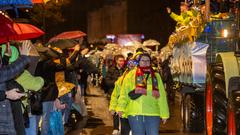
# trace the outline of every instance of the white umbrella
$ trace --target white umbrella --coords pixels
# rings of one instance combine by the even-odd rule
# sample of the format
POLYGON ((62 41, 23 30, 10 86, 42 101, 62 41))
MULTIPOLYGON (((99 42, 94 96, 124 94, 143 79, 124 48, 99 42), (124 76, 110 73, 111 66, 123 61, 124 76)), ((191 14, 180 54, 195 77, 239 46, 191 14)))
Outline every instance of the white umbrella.
POLYGON ((143 42, 143 46, 159 46, 161 44, 156 40, 150 39, 148 40, 147 40, 143 42))
POLYGON ((117 44, 111 43, 109 43, 105 45, 105 48, 109 49, 110 48, 117 48, 121 47, 117 44))
POLYGON ((127 42, 127 43, 123 45, 125 46, 131 46, 138 47, 142 47, 142 43, 138 41, 130 41, 132 42, 127 42))

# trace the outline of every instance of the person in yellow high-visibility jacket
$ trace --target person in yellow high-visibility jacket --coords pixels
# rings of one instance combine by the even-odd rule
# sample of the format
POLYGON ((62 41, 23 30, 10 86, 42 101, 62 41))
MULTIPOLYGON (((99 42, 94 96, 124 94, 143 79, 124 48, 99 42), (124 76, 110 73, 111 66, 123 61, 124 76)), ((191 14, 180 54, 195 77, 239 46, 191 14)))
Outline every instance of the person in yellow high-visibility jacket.
POLYGON ((118 100, 117 108, 116 109, 120 117, 124 114, 128 117, 128 119, 133 135, 145 135, 145 133, 148 135, 158 135, 160 124, 161 118, 163 123, 165 123, 169 117, 169 111, 166 94, 160 75, 153 70, 151 66, 151 58, 149 54, 143 54, 139 55, 138 60, 138 66, 130 71, 125 77, 122 84, 120 92, 120 96, 118 100))
MULTIPOLYGON (((118 103, 118 99, 120 95, 120 92, 123 81, 125 77, 131 69, 133 69, 136 65, 136 64, 135 60, 129 60, 127 64, 127 68, 126 70, 121 77, 120 76, 116 82, 115 81, 115 86, 111 95, 110 105, 109 106, 109 110, 113 116, 116 112, 116 108, 118 103)), ((123 113, 122 118, 120 118, 121 126, 121 135, 129 135, 130 129, 129 123, 126 114, 125 116, 123 113)))
POLYGON ((180 8, 181 13, 182 14, 178 15, 171 11, 171 10, 168 6, 167 8, 167 12, 171 15, 169 16, 177 22, 177 27, 183 26, 187 26, 191 20, 192 19, 190 18, 194 16, 192 11, 190 11, 187 4, 183 2, 182 1, 180 8))

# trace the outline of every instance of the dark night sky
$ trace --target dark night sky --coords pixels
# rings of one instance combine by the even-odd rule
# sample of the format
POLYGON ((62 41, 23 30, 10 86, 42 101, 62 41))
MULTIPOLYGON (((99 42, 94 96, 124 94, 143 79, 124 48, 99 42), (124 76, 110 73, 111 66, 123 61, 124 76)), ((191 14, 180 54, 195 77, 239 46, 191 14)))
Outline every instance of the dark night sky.
MULTIPOLYGON (((159 40, 162 44, 166 44, 169 36, 174 29, 175 22, 172 20, 166 12, 166 6, 171 7, 175 12, 179 13, 179 6, 180 0, 129 0, 129 8, 134 10, 134 12, 129 11, 131 16, 127 18, 129 18, 130 27, 128 28, 130 33, 144 33, 146 36, 146 38, 151 38, 159 40), (144 18, 141 24, 135 22, 136 16, 144 18), (133 25, 130 24, 133 23, 133 25)), ((59 26, 55 28, 49 28, 50 31, 49 36, 54 35, 63 31, 74 30, 79 29, 87 33, 87 12, 99 9, 106 4, 112 4, 115 0, 71 0, 71 3, 63 8, 63 15, 66 20, 64 23, 59 24, 59 26)))
MULTIPOLYGON (((180 0, 128 0, 128 12, 129 28, 128 32, 133 33, 141 33, 145 34, 147 38, 151 38, 159 40, 161 43, 165 44, 167 41, 169 36, 174 29, 175 22, 172 20, 166 12, 166 6, 170 6, 174 12, 179 13, 179 8, 180 0), (136 22, 137 19, 141 20, 141 22, 136 22)), ((53 26, 46 24, 47 33, 46 37, 47 39, 61 32, 66 31, 79 29, 87 33, 87 12, 96 10, 107 4, 111 4, 115 2, 121 0, 69 0, 72 2, 62 8, 62 13, 65 19, 64 23, 59 23, 53 26)))
MULTIPOLYGON (((167 6, 171 8, 174 12, 179 13, 179 9, 180 1, 182 0, 128 0, 128 8, 130 9, 128 15, 129 28, 128 32, 133 33, 144 33, 148 39, 151 38, 159 40, 162 44, 166 44, 168 40, 169 35, 174 31, 175 27, 175 23, 169 16, 166 11, 167 6), (139 17, 141 21, 140 23, 136 23, 136 19, 138 19, 139 17)), ((77 5, 81 7, 77 7, 75 11, 79 10, 83 7, 85 7, 85 12, 95 10, 101 7, 105 4, 110 4, 114 2, 120 0, 72 0, 73 9, 77 5)), ((87 27, 87 22, 84 23, 84 18, 79 18, 73 17, 76 19, 72 21, 81 23, 81 27, 83 31, 85 31, 87 27)), ((78 16, 84 17, 84 15, 80 15, 78 16)), ((77 14, 73 15, 74 16, 77 14)))
POLYGON ((166 8, 167 6, 173 9, 174 12, 178 13, 179 11, 179 5, 180 1, 176 0, 149 0, 151 1, 145 0, 140 0, 142 1, 136 0, 129 0, 129 4, 128 2, 129 7, 128 14, 129 28, 128 28, 130 33, 142 33, 145 35, 146 39, 155 39, 159 41, 160 41, 161 45, 165 45, 168 41, 168 38, 170 34, 174 31, 175 27, 175 22, 170 18, 168 13, 166 12, 166 8))

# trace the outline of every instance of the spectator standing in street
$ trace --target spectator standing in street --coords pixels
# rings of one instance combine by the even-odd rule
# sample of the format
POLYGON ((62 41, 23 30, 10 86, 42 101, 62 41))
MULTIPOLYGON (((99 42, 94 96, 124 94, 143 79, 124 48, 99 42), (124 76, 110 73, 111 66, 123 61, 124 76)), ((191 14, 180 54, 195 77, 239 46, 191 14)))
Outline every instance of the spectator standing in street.
MULTIPOLYGON (((124 56, 122 55, 117 55, 114 57, 115 63, 116 65, 110 68, 107 73, 106 76, 105 84, 108 89, 108 93, 109 97, 111 95, 114 88, 115 82, 123 73, 125 69, 124 67, 125 61, 124 56)), ((119 133, 119 118, 116 112, 113 116, 113 124, 114 128, 113 133, 115 135, 119 133)))
POLYGON ((15 128, 14 123, 11 106, 9 100, 15 100, 19 99, 25 95, 26 94, 19 93, 19 89, 15 88, 14 88, 10 90, 6 90, 7 86, 6 82, 12 79, 13 79, 22 72, 27 64, 31 62, 30 61, 29 57, 27 57, 29 54, 30 49, 30 45, 28 41, 24 42, 22 46, 19 50, 21 54, 21 55, 15 62, 11 64, 6 66, 2 66, 2 59, 0 58, 1 63, 0 64, 0 134, 12 135, 16 135, 17 134, 15 128))
POLYGON ((108 94, 111 95, 114 88, 114 84, 117 79, 122 75, 125 70, 124 63, 125 63, 125 59, 123 55, 116 55, 114 58, 115 65, 109 68, 106 74, 106 82, 105 82, 108 88, 108 94))
MULTIPOLYGON (((58 98, 58 89, 55 80, 55 74, 57 71, 61 71, 65 68, 63 66, 54 62, 54 59, 57 59, 52 57, 53 58, 48 58, 40 60, 37 65, 35 73, 36 76, 41 76, 44 80, 44 86, 41 92, 43 94, 41 94, 43 109, 41 131, 41 135, 48 135, 48 133, 50 126, 50 120, 49 122, 50 116, 50 112, 54 111, 54 103, 55 101, 59 103, 60 102, 58 98)), ((36 123, 38 123, 37 121, 36 123)))
MULTIPOLYGON (((135 60, 128 60, 127 67, 126 71, 123 74, 115 83, 115 86, 112 94, 111 97, 110 103, 109 110, 113 116, 116 112, 116 108, 118 103, 118 99, 120 95, 120 91, 121 89, 122 83, 125 77, 131 69, 133 69, 136 65, 136 64, 135 60)), ((121 127, 121 135, 129 135, 130 130, 130 126, 127 118, 125 115, 121 118, 120 117, 121 127)))
MULTIPOLYGON (((38 127, 36 123, 36 113, 30 115, 31 109, 33 108, 29 104, 30 101, 27 100, 31 97, 27 98, 23 98, 22 100, 12 100, 10 101, 15 125, 15 130, 16 128, 17 135, 36 135, 38 127)), ((31 95, 32 93, 28 91, 38 91, 43 86, 44 82, 44 80, 40 77, 36 77, 32 76, 28 70, 24 70, 24 72, 23 72, 15 78, 7 82, 7 89, 10 89, 17 88, 22 92, 28 93, 28 95, 31 95)), ((19 51, 17 46, 12 45, 10 46, 11 50, 7 49, 7 46, 3 44, 2 47, 2 56, 4 61, 2 66, 6 66, 12 63, 18 59, 19 55, 19 51)), ((29 43, 31 44, 28 44, 32 46, 30 41, 24 41, 29 43)), ((33 64, 31 59, 31 63, 28 65, 33 64)), ((22 44, 18 44, 19 47, 22 44)), ((38 115, 40 112, 39 110, 38 115)), ((32 56, 28 57, 31 58, 31 57, 32 56)))
POLYGON ((159 130, 161 118, 163 123, 165 123, 169 117, 169 112, 166 93, 159 73, 154 72, 151 66, 151 59, 150 54, 144 53, 138 56, 138 66, 132 70, 128 73, 123 81, 121 88, 120 96, 118 100, 117 110, 120 118, 124 112, 128 117, 128 118, 133 135, 148 135, 159 135, 159 130))

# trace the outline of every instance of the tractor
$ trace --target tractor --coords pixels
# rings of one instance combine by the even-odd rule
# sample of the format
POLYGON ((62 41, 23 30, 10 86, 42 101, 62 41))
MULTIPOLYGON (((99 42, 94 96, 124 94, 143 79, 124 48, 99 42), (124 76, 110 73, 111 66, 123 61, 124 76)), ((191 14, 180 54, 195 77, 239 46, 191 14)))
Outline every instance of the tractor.
POLYGON ((208 22, 199 36, 192 41, 186 40, 174 45, 172 53, 173 56, 171 68, 172 66, 174 80, 181 83, 180 91, 181 95, 181 114, 184 130, 188 132, 204 132, 208 135, 240 135, 240 67, 239 34, 239 19, 231 18, 215 19, 208 22))

